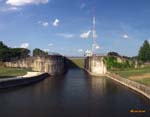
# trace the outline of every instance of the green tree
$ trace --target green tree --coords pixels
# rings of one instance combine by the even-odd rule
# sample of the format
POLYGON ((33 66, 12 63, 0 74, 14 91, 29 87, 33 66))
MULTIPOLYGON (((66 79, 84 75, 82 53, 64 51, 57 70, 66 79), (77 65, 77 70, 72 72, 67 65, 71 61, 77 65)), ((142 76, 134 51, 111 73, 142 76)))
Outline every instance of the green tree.
POLYGON ((9 61, 11 56, 11 54, 10 49, 4 48, 2 49, 0 49, 0 61, 9 61))
POLYGON ((140 48, 138 56, 138 59, 144 62, 150 62, 150 45, 148 41, 146 40, 145 40, 142 47, 140 48))
POLYGON ((9 60, 10 56, 10 50, 1 40, 0 43, 0 61, 5 61, 9 60))
POLYGON ((116 67, 117 61, 116 57, 112 56, 107 56, 104 60, 104 61, 106 64, 108 69, 113 69, 114 67, 115 65, 116 67))
POLYGON ((40 48, 35 48, 33 51, 33 56, 44 56, 48 55, 48 53, 43 51, 44 50, 38 49, 40 48))
POLYGON ((17 59, 25 58, 29 57, 30 50, 29 50, 25 48, 12 48, 11 51, 11 57, 17 59))
POLYGON ((0 42, 0 61, 8 61, 15 60, 23 58, 29 57, 30 50, 29 50, 25 48, 10 48, 7 46, 1 41, 0 42))
POLYGON ((8 49, 8 48, 1 40, 0 42, 0 49, 5 49, 3 48, 8 49))
POLYGON ((110 52, 109 51, 108 56, 121 56, 116 52, 110 52))

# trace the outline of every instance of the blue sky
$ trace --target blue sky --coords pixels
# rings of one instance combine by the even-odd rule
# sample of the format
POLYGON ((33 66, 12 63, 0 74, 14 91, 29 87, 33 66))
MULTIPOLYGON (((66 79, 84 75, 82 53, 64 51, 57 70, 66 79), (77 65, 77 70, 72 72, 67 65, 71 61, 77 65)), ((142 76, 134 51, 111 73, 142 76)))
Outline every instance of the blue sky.
POLYGON ((74 55, 78 56, 83 55, 84 51, 91 48, 92 41, 91 34, 93 11, 95 9, 96 22, 97 42, 100 47, 96 52, 102 54, 111 51, 116 51, 122 55, 133 56, 137 55, 139 48, 142 44, 144 40, 150 40, 150 0, 27 0, 0 0, 0 40, 2 41, 11 47, 25 47, 30 49, 39 48, 51 52, 56 52, 65 55, 74 55))

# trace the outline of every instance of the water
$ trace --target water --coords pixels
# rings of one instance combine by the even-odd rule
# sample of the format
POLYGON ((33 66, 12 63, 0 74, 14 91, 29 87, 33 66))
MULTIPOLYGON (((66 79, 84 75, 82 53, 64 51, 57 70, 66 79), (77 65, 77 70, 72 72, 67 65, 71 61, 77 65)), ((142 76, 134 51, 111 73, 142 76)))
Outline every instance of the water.
POLYGON ((129 116, 127 117, 134 116, 150 116, 150 101, 144 97, 139 95, 127 88, 123 86, 118 84, 110 79, 105 77, 93 77, 89 76, 82 70, 75 69, 69 71, 66 75, 59 77, 50 77, 40 82, 33 85, 2 90, 0 90, 0 117, 101 117, 118 117, 129 116), (130 109, 146 109, 147 112, 145 114, 139 113, 129 113, 130 109))

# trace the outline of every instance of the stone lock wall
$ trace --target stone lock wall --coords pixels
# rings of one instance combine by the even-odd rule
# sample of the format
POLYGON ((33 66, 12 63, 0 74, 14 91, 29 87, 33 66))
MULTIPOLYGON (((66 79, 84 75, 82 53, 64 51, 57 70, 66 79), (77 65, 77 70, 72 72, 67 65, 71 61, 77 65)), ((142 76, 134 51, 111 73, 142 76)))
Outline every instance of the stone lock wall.
POLYGON ((103 60, 104 60, 104 57, 102 56, 89 56, 91 57, 87 57, 85 60, 85 67, 84 67, 86 71, 93 75, 105 75, 107 71, 107 68, 103 60))
POLYGON ((5 63, 6 67, 23 68, 30 69, 34 71, 45 72, 46 72, 52 75, 58 75, 64 73, 66 69, 65 66, 65 58, 63 56, 55 55, 53 55, 49 56, 51 55, 44 57, 32 57, 28 58, 15 61, 11 62, 7 62, 5 63))

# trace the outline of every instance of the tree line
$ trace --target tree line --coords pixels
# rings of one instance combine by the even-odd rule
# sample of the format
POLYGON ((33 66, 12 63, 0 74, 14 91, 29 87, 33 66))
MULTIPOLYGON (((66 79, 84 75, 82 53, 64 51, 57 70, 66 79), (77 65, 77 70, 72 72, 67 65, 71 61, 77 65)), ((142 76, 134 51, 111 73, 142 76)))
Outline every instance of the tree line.
MULTIPOLYGON (((4 62, 8 61, 12 61, 21 59, 25 58, 30 57, 30 53, 31 51, 29 49, 25 48, 11 48, 6 45, 1 41, 0 42, 0 61, 4 62)), ((48 55, 48 53, 43 51, 43 50, 36 48, 33 50, 33 56, 44 56, 48 55)))
POLYGON ((107 68, 111 70, 118 69, 132 68, 135 67, 135 64, 138 64, 139 66, 144 63, 146 63, 150 64, 150 44, 146 39, 143 44, 140 48, 139 51, 138 56, 132 57, 122 56, 115 52, 109 52, 107 57, 105 57, 104 61, 107 65, 107 68), (118 62, 117 59, 118 56, 121 60, 122 58, 122 62, 118 62))
POLYGON ((6 45, 1 41, 0 42, 0 61, 12 61, 12 60, 24 58, 29 57, 30 50, 25 48, 11 48, 6 45))
MULTIPOLYGON (((30 52, 32 52, 28 49, 24 48, 11 48, 6 45, 1 41, 0 42, 0 61, 9 61, 16 60, 29 57, 30 56, 30 52)), ((146 62, 150 63, 150 44, 146 39, 141 47, 140 47, 139 51, 138 56, 134 57, 120 56, 118 53, 114 52, 110 52, 109 51, 108 56, 114 56, 118 57, 116 56, 122 57, 127 59, 131 59, 131 60, 135 59, 142 62, 146 62)), ((48 54, 48 52, 44 52, 44 51, 38 48, 35 48, 33 51, 33 56, 47 56, 48 54)), ((112 60, 110 60, 110 63, 112 63, 112 60)))
POLYGON ((150 42, 147 41, 149 40, 145 40, 143 44, 140 48, 138 54, 138 56, 131 57, 123 56, 122 56, 116 52, 110 52, 109 51, 108 56, 113 56, 120 57, 133 60, 133 59, 136 60, 143 62, 150 62, 150 42))
POLYGON ((150 62, 150 44, 146 39, 143 44, 140 48, 138 56, 138 59, 143 62, 150 62))

